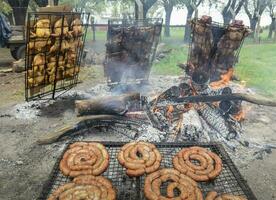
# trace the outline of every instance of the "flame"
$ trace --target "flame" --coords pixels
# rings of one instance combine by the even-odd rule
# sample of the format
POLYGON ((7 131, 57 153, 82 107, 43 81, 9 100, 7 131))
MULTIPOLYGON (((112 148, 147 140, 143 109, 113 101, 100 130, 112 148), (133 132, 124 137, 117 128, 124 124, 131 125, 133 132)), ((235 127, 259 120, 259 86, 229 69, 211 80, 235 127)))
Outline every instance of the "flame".
POLYGON ((173 115, 174 107, 172 105, 168 105, 167 108, 166 117, 171 124, 173 119, 173 115))
POLYGON ((168 105, 167 108, 167 112, 172 113, 174 111, 174 107, 172 105, 168 105))
POLYGON ((222 75, 221 76, 221 80, 214 82, 210 83, 211 88, 214 89, 218 89, 224 87, 228 85, 233 75, 234 71, 234 70, 232 67, 228 69, 228 72, 222 75))
POLYGON ((235 120, 240 121, 238 122, 245 120, 245 112, 242 108, 238 113, 233 116, 235 120))

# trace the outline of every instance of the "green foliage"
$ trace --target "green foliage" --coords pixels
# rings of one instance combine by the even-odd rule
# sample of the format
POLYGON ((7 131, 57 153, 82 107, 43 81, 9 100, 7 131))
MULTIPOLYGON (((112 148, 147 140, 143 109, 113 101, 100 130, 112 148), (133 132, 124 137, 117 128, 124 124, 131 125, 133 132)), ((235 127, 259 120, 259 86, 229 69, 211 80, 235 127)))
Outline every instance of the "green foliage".
POLYGON ((60 0, 59 3, 61 5, 69 5, 76 9, 86 11, 84 12, 89 12, 93 14, 98 14, 104 11, 105 11, 105 1, 101 0, 60 0))
POLYGON ((5 13, 3 14, 8 14, 12 12, 12 8, 10 6, 6 1, 2 0, 0 0, 0 12, 5 13))

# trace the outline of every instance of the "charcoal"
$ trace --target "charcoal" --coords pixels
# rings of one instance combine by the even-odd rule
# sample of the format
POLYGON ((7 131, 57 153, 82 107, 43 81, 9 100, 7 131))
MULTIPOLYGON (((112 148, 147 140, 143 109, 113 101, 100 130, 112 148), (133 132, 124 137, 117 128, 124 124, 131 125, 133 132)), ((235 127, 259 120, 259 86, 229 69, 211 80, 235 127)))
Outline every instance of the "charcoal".
POLYGON ((204 132, 203 127, 201 122, 200 117, 197 111, 193 109, 192 109, 187 112, 183 114, 183 122, 182 128, 180 131, 179 136, 177 139, 177 141, 191 141, 206 142, 210 139, 204 135, 203 130, 204 132))
POLYGON ((228 129, 226 122, 225 124, 225 119, 221 114, 217 108, 214 108, 210 106, 204 106, 202 109, 201 107, 199 111, 202 117, 208 124, 209 125, 219 133, 223 138, 227 138, 229 134, 229 127, 228 129))

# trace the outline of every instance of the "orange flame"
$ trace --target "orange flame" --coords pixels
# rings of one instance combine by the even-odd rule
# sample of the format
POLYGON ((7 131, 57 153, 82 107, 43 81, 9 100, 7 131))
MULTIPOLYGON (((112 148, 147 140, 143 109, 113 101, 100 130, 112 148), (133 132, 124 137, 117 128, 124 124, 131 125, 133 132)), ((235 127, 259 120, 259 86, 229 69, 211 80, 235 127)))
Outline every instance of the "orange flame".
POLYGON ((174 107, 172 105, 168 105, 167 108, 166 117, 171 124, 173 119, 173 115, 174 107))
POLYGON ((174 107, 172 105, 168 105, 167 108, 167 112, 172 113, 174 111, 174 107))
POLYGON ((241 121, 245 120, 245 112, 242 108, 238 113, 233 116, 234 118, 235 119, 240 122, 241 121))
POLYGON ((227 73, 226 73, 222 75, 221 76, 221 80, 214 82, 210 83, 211 88, 214 89, 218 89, 224 87, 228 85, 234 73, 234 69, 233 68, 229 68, 227 73))

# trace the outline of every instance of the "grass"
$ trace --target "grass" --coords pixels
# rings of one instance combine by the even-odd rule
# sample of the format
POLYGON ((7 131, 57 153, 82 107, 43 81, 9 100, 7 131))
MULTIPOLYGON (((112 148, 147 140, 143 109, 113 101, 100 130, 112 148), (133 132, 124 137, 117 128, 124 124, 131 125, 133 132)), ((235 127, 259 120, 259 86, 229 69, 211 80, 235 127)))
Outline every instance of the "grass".
MULTIPOLYGON (((262 44, 255 44, 252 38, 247 38, 240 53, 239 62, 236 66, 236 74, 242 80, 246 82, 247 86, 256 88, 260 94, 271 97, 276 99, 276 44, 271 42, 266 39, 268 33, 269 32, 265 31, 261 34, 262 44)), ((167 43, 167 48, 172 48, 173 50, 169 55, 159 62, 154 64, 152 69, 152 73, 156 74, 169 75, 179 75, 182 71, 175 65, 178 63, 187 61, 188 47, 181 42, 183 37, 183 30, 179 29, 171 31, 171 37, 169 38, 162 37, 161 42, 167 43)))
POLYGON ((255 45, 245 45, 242 50, 240 54, 239 65, 238 63, 236 73, 242 80, 246 81, 247 85, 257 88, 263 94, 271 97, 276 98, 276 44, 262 44, 258 45, 254 44, 255 45))
MULTIPOLYGON (((156 63, 153 64, 152 71, 153 74, 166 75, 180 75, 182 70, 177 66, 178 63, 182 63, 187 60, 188 49, 187 47, 182 45, 182 47, 176 48, 172 48, 172 50, 170 54, 169 54, 163 59, 160 62, 156 63)), ((168 46, 167 48, 169 48, 168 46)))
MULTIPOLYGON (((267 40, 268 30, 264 30, 260 35, 261 39, 261 44, 256 44, 252 38, 247 38, 240 53, 239 62, 236 67, 236 73, 241 79, 245 81, 249 87, 253 87, 259 90, 261 94, 276 98, 276 44, 271 43, 271 41, 267 40)), ((180 75, 181 71, 179 67, 177 67, 177 63, 185 63, 187 60, 188 49, 187 45, 183 44, 184 31, 183 28, 171 28, 171 37, 167 38, 162 34, 160 42, 166 44, 165 48, 172 49, 172 52, 159 62, 153 64, 152 71, 153 74, 168 75, 180 75)), ((106 31, 96 30, 96 40, 105 43, 106 39, 106 31)), ((87 33, 87 40, 92 40, 92 32, 90 28, 87 33)))

